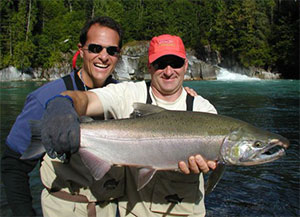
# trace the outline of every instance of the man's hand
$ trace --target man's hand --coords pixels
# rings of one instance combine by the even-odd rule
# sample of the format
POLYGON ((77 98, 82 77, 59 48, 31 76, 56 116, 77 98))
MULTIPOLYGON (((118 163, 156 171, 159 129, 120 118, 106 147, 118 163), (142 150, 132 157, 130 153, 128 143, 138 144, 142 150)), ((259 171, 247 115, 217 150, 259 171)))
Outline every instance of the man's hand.
POLYGON ((196 91, 193 89, 188 87, 184 87, 185 91, 190 95, 194 97, 198 95, 196 91))
POLYGON ((48 102, 47 106, 41 121, 41 132, 42 142, 45 148, 48 155, 53 159, 57 157, 63 161, 68 161, 70 155, 78 151, 79 147, 80 139, 80 127, 79 118, 75 110, 74 110, 71 98, 66 96, 62 96, 58 95, 48 102))
POLYGON ((201 172, 205 173, 209 172, 210 169, 215 169, 216 167, 216 162, 214 161, 208 161, 204 159, 201 155, 196 155, 194 156, 190 156, 188 162, 189 165, 187 165, 184 161, 180 161, 178 165, 180 170, 185 174, 190 174, 191 172, 193 173, 198 174, 201 172))

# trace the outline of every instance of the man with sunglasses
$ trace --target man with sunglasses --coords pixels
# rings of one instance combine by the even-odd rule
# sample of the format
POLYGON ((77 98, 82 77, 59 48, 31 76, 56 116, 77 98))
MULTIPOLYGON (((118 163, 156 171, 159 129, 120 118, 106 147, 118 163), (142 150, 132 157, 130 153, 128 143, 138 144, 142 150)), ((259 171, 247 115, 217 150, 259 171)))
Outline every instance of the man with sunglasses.
MULTIPOLYGON (((21 160, 20 157, 31 142, 30 120, 38 120, 42 118, 45 110, 46 102, 52 97, 66 90, 78 90, 85 91, 94 88, 103 87, 110 83, 118 83, 113 79, 111 75, 119 58, 119 54, 122 44, 122 31, 118 23, 109 17, 96 17, 85 24, 80 35, 80 42, 78 45, 80 55, 83 59, 83 65, 81 69, 72 71, 70 74, 62 78, 48 83, 28 95, 22 112, 17 118, 6 140, 6 147, 2 157, 1 166, 2 178, 5 188, 8 203, 12 211, 14 216, 35 216, 36 214, 32 206, 32 200, 29 183, 29 174, 37 164, 40 159, 30 160, 21 160)), ((58 190, 63 187, 58 184, 62 183, 55 175, 52 170, 48 169, 47 176, 53 179, 42 180, 49 191, 43 193, 47 193, 58 190)), ((58 204, 64 206, 63 200, 53 196, 54 200, 57 199, 58 203, 53 206, 53 208, 58 208, 58 204)), ((123 192, 121 184, 118 192, 112 192, 112 196, 119 197, 123 192)), ((49 165, 53 166, 48 160, 46 155, 44 165, 49 165)), ((70 177, 70 183, 77 177, 70 177)), ((117 206, 113 205, 114 214, 117 206)), ((116 177, 122 177, 122 170, 120 175, 116 177)), ((112 173, 111 177, 117 176, 112 173)), ((48 198, 52 198, 51 194, 48 198)), ((73 211, 74 205, 71 209, 73 211)))
MULTIPOLYGON (((166 35, 161 35, 152 39, 150 43, 148 61, 148 68, 152 78, 151 83, 141 82, 125 82, 85 92, 75 91, 66 91, 49 101, 43 120, 43 124, 42 133, 43 143, 48 154, 54 153, 53 157, 63 158, 78 151, 80 142, 79 124, 78 116, 87 115, 91 116, 104 115, 105 119, 116 118, 128 118, 133 110, 133 103, 137 102, 157 105, 170 110, 187 110, 216 113, 215 108, 206 100, 199 95, 191 99, 182 86, 184 77, 188 66, 188 62, 183 42, 178 36, 166 35), (66 118, 61 110, 62 107, 67 108, 68 113, 73 115, 66 118), (56 128, 53 123, 58 120, 62 120, 62 125, 56 128), (78 135, 76 138, 68 136, 70 135, 78 135), (69 147, 77 147, 72 149, 69 147)), ((183 173, 161 171, 156 173, 150 182, 141 190, 137 191, 137 185, 136 181, 138 169, 133 167, 126 167, 126 189, 125 196, 119 199, 119 211, 121 216, 164 216, 168 215, 191 216, 205 216, 204 197, 204 183, 201 171, 206 172, 210 169, 215 169, 215 162, 211 161, 205 162, 206 161, 199 155, 189 157, 189 169, 184 162, 179 162, 179 167, 183 173), (194 173, 189 175, 190 170, 194 173)))

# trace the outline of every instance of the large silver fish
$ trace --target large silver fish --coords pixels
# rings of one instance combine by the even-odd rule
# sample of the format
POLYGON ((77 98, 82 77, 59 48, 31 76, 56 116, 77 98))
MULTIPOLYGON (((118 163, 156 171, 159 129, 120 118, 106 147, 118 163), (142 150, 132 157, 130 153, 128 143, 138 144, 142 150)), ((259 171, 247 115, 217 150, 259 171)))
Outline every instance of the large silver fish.
MULTIPOLYGON (((212 172, 206 184, 206 194, 210 193, 214 188, 220 179, 224 171, 226 165, 239 165, 243 166, 256 165, 273 161, 277 159, 285 154, 285 150, 289 145, 289 141, 285 138, 281 136, 258 128, 239 120, 224 116, 206 113, 181 111, 170 111, 156 106, 138 103, 135 102, 133 116, 136 118, 102 121, 95 121, 87 123, 81 123, 81 142, 79 152, 84 163, 89 169, 96 180, 101 179, 113 165, 130 166, 139 167, 138 190, 144 187, 151 179, 157 170, 178 170, 178 161, 187 161, 190 155, 200 154, 208 160, 218 160, 218 167, 212 172), (274 148, 276 150, 271 153, 274 148)), ((30 159, 44 151, 44 149, 30 146, 22 156, 23 159, 30 159)))

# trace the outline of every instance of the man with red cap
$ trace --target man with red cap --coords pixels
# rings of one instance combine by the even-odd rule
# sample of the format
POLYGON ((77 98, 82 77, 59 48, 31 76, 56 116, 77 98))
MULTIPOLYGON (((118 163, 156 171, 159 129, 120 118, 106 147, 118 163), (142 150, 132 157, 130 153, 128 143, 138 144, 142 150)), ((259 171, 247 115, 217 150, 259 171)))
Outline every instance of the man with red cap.
MULTIPOLYGON (((44 140, 43 143, 48 154, 53 157, 53 152, 59 156, 67 156, 78 151, 80 142, 80 137, 78 116, 88 115, 104 115, 105 119, 116 118, 114 119, 128 118, 133 111, 133 104, 137 102, 151 104, 160 106, 169 110, 188 110, 192 111, 216 113, 216 109, 207 100, 200 96, 191 97, 185 90, 182 85, 188 65, 184 45, 180 37, 171 35, 164 34, 152 39, 149 46, 148 67, 151 78, 151 82, 125 82, 105 87, 84 92, 76 91, 66 91, 49 102, 43 119, 42 138, 57 138, 54 140, 44 140), (67 111, 59 111, 60 108, 68 109, 69 118, 62 115, 67 111), (61 125, 56 127, 53 123, 57 120, 61 120, 61 125), (79 135, 71 138, 68 135, 79 135), (64 141, 59 141, 59 138, 64 138, 64 141), (68 147, 73 147, 70 151, 68 147)), ((206 172, 215 167, 215 162, 211 161, 207 162, 199 155, 189 157, 189 169, 184 162, 179 162, 179 167, 183 173, 168 171, 158 171, 147 185, 138 192, 136 180, 138 172, 138 168, 126 167, 126 188, 125 196, 119 199, 119 208, 120 216, 164 216, 168 215, 183 216, 205 216, 204 195, 204 182, 202 172, 206 172), (191 170, 194 174, 189 174, 191 170)))

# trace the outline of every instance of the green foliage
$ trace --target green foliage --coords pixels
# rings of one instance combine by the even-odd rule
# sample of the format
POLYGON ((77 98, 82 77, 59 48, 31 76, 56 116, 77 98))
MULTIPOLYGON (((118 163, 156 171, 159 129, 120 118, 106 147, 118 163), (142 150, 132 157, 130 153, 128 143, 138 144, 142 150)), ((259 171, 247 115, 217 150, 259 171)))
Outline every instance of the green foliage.
POLYGON ((15 46, 14 65, 19 69, 23 69, 32 66, 31 63, 32 62, 34 61, 33 56, 35 48, 35 45, 30 41, 18 41, 15 46))
POLYGON ((297 4, 293 1, 284 1, 276 7, 272 28, 272 33, 269 39, 271 46, 271 52, 274 57, 274 64, 276 68, 280 71, 284 71, 286 77, 293 78, 299 78, 299 4, 299 0, 297 4))
POLYGON ((272 66, 276 57, 274 57, 269 40, 272 35, 272 22, 273 16, 268 10, 274 8, 274 1, 263 1, 243 0, 245 1, 232 0, 229 4, 227 1, 226 9, 220 11, 221 16, 218 17, 216 24, 213 28, 212 32, 210 35, 211 43, 215 45, 214 47, 221 51, 221 53, 234 57, 243 65, 247 67, 251 66, 264 67, 272 66))
MULTIPOLYGON (((149 0, 143 0, 145 1, 141 1, 142 5, 141 4, 143 13, 139 15, 141 20, 139 28, 139 36, 138 40, 149 40, 154 36, 156 36, 165 33, 165 29, 168 24, 167 21, 168 15, 165 10, 160 9, 162 8, 167 9, 169 5, 170 1, 160 0, 155 1, 149 0)), ((131 21, 134 22, 134 20, 131 21)))
POLYGON ((2 68, 12 65, 19 67, 41 67, 45 69, 58 65, 63 61, 62 54, 69 54, 71 61, 72 55, 76 51, 80 30, 88 18, 105 15, 113 18, 120 23, 124 31, 124 43, 136 40, 149 40, 153 37, 165 33, 179 35, 184 40, 186 48, 191 48, 201 52, 204 46, 208 45, 213 49, 219 50, 222 56, 233 58, 245 66, 255 66, 269 68, 276 68, 282 70, 286 67, 299 71, 299 1, 257 0, 131 0, 22 0, 15 1, 8 0, 1 0, 0 66, 2 68))
POLYGON ((95 9, 94 10, 94 15, 92 16, 107 16, 111 17, 118 22, 120 22, 125 12, 123 8, 123 6, 120 1, 116 0, 94 0, 95 9))
POLYGON ((197 39, 199 34, 199 30, 197 20, 197 6, 191 3, 190 1, 186 0, 176 0, 170 4, 167 11, 169 15, 167 18, 167 28, 165 29, 165 33, 176 35, 180 36, 185 43, 186 48, 187 47, 194 47, 197 43, 197 39))

